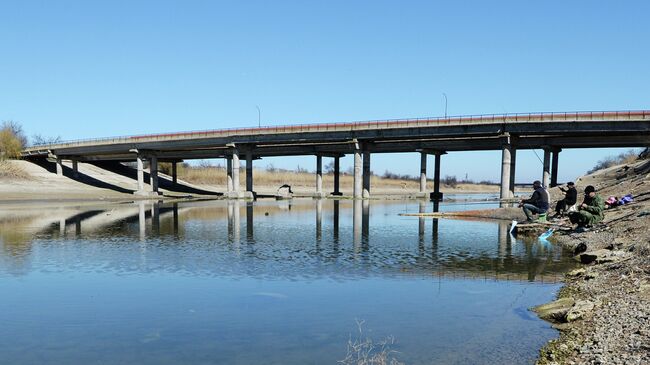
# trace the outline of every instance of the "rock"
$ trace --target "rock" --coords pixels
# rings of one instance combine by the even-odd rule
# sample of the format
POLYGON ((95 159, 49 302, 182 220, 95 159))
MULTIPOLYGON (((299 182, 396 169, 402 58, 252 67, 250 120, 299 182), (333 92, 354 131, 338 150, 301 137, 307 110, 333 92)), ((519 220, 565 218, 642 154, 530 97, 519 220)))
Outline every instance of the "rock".
POLYGON ((561 298, 555 301, 535 307, 531 309, 536 312, 540 318, 548 321, 553 322, 561 323, 566 322, 566 316, 568 312, 573 306, 575 304, 575 300, 572 298, 561 298))
POLYGON ((589 280, 597 278, 599 275, 598 273, 594 272, 587 272, 584 276, 584 278, 585 280, 589 280))
POLYGON ((575 269, 567 273, 567 276, 572 277, 578 277, 584 275, 586 272, 587 271, 583 268, 577 268, 579 269, 575 269))
POLYGON ((584 242, 580 242, 574 249, 574 255, 577 255, 586 251, 587 250, 587 246, 584 242))
POLYGON ((275 194, 276 199, 291 199, 293 196, 293 192, 290 186, 286 184, 284 185, 283 185, 277 190, 276 195, 275 194))
POLYGON ((577 256, 578 261, 584 264, 589 264, 595 262, 599 264, 618 261, 619 257, 611 251, 606 249, 598 249, 600 250, 591 251, 583 253, 577 256))
POLYGON ((572 322, 578 319, 584 318, 587 315, 592 312, 595 306, 595 303, 588 301, 576 301, 572 307, 568 311, 565 318, 567 322, 572 322))

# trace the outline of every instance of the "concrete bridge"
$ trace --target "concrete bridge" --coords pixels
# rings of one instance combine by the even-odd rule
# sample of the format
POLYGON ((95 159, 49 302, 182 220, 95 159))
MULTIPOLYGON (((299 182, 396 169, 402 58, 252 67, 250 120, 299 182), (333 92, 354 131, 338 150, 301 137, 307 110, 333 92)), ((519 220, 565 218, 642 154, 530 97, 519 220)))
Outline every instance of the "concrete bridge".
POLYGON ((78 161, 99 161, 138 162, 137 195, 158 195, 158 162, 172 162, 172 179, 176 181, 176 163, 190 159, 227 158, 227 198, 254 197, 253 178, 253 161, 264 157, 281 156, 314 155, 316 168, 314 196, 321 197, 327 196, 322 187, 322 157, 334 157, 334 187, 332 195, 339 195, 340 158, 347 154, 354 154, 354 178, 353 197, 358 199, 370 197, 370 157, 375 153, 421 152, 420 193, 426 197, 427 154, 435 155, 434 178, 434 198, 440 198, 440 182, 441 156, 450 151, 502 150, 501 199, 513 197, 516 160, 516 151, 520 149, 544 149, 542 180, 547 187, 557 184, 559 153, 566 148, 639 147, 650 146, 650 110, 635 111, 536 113, 405 119, 347 123, 315 124, 228 129, 90 139, 28 147, 23 152, 23 157, 30 159, 49 158, 57 161, 57 173, 62 174, 62 160, 71 160, 74 172, 78 161), (242 156, 246 161, 246 177, 245 190, 241 189, 239 179, 240 160, 242 156), (146 159, 150 164, 150 182, 145 185, 143 164, 146 159))

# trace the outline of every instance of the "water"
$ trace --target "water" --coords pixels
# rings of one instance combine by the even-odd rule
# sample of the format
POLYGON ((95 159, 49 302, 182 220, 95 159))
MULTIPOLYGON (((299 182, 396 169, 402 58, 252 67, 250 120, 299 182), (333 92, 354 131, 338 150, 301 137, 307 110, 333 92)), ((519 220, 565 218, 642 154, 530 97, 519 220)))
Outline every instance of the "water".
MULTIPOLYGON (((135 203, 75 206, 34 205, 26 208, 0 208, 0 364, 334 364, 346 356, 348 339, 370 338, 377 343, 391 336, 396 358, 408 364, 458 364, 533 363, 539 348, 557 333, 527 310, 551 299, 559 287, 558 278, 573 265, 569 253, 551 244, 513 240, 507 233, 507 222, 445 220, 397 216, 403 212, 431 211, 430 204, 412 202, 296 201, 262 201, 254 203, 215 201, 155 204, 135 203)), ((442 205, 442 210, 477 209, 467 202, 442 205)))

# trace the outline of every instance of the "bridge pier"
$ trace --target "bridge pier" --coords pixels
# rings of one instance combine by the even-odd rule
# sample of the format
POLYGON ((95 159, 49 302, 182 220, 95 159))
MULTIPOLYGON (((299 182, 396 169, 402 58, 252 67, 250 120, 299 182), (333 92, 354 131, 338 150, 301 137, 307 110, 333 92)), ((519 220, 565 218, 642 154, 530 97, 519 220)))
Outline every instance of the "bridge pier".
POLYGON ((424 152, 420 152, 421 156, 420 181, 420 187, 419 192, 424 196, 426 195, 427 173, 427 159, 428 155, 427 153, 423 151, 424 152))
POLYGON ((436 204, 442 200, 442 194, 440 191, 440 183, 441 161, 441 155, 446 154, 446 152, 436 151, 435 154, 434 177, 434 189, 432 199, 436 204))
MULTIPOLYGON (((227 197, 232 199, 247 198, 253 198, 252 187, 252 151, 246 155, 247 164, 246 167, 246 187, 248 191, 245 193, 241 193, 240 180, 240 174, 239 172, 240 168, 239 149, 233 148, 231 153, 232 153, 230 161, 230 178, 232 181, 232 189, 227 193, 227 197), (249 191, 251 192, 249 196, 249 191)), ((227 182, 230 186, 230 181, 227 182)))
POLYGON ((554 187, 558 185, 558 181, 557 180, 558 176, 558 172, 559 154, 562 151, 561 148, 554 148, 552 151, 552 163, 551 170, 550 187, 554 187))
POLYGON ((548 148, 544 148, 543 168, 542 183, 545 188, 548 188, 550 185, 550 168, 551 154, 551 150, 548 148))
POLYGON ((510 136, 507 132, 506 134, 502 136, 504 140, 502 144, 502 157, 501 176, 500 199, 507 199, 512 198, 511 192, 514 187, 511 187, 512 175, 511 169, 512 165, 512 153, 513 147, 511 144, 510 136))
POLYGON ((78 161, 76 160, 72 160, 72 164, 73 176, 74 179, 79 179, 78 165, 78 161))
POLYGON ((63 168, 62 159, 58 157, 56 159, 56 174, 59 176, 63 176, 63 168))
POLYGON ((370 152, 366 150, 363 153, 363 185, 362 198, 370 198, 370 181, 371 177, 370 162, 370 152))
POLYGON ((226 169, 227 179, 226 177, 227 185, 227 194, 229 194, 233 192, 233 171, 232 173, 233 167, 233 160, 231 156, 227 156, 226 159, 227 166, 226 169))
POLYGON ((314 196, 316 198, 320 198, 324 197, 324 194, 322 188, 322 156, 320 155, 316 155, 316 190, 314 196))
MULTIPOLYGON (((516 155, 517 151, 516 148, 513 143, 511 146, 510 153, 510 167, 509 190, 509 196, 514 198, 515 194, 515 189, 516 167, 516 155)), ((511 139, 514 139, 516 137, 512 136, 511 135, 511 139)))
POLYGON ((154 194, 159 194, 159 190, 158 169, 158 161, 157 156, 154 155, 150 157, 150 182, 151 188, 154 194))
POLYGON ((246 194, 251 193, 254 197, 253 186, 253 157, 252 150, 251 152, 250 150, 246 152, 246 194))
POLYGON ((334 182, 333 191, 332 195, 337 196, 338 196, 342 195, 340 191, 340 157, 336 156, 338 157, 334 157, 334 178, 333 176, 334 182))
POLYGON ((177 184, 177 162, 172 162, 171 165, 172 182, 175 184, 177 184))
POLYGON ((362 199, 362 165, 361 152, 358 148, 354 150, 354 166, 353 171, 354 169, 353 192, 353 199, 362 199))

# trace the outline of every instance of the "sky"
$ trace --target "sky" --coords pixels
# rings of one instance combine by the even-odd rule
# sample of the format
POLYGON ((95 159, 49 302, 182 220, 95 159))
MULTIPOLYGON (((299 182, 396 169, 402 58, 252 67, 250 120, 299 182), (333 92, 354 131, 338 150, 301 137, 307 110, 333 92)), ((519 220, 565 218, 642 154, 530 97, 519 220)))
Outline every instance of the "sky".
MULTIPOLYGON (((555 111, 650 110, 648 86, 650 82, 647 17, 650 1, 302 1, 22 1, 0 0, 0 119, 20 122, 28 135, 59 136, 65 140, 139 134, 254 126, 356 121, 445 115, 445 93, 448 115, 555 111)), ((442 157, 442 175, 498 181, 500 176, 500 151, 482 152, 454 152, 442 157)), ((559 181, 573 180, 606 156, 621 153, 620 149, 565 150, 560 154, 559 181)), ((374 154, 371 169, 376 173, 420 174, 418 154, 374 154)), ((542 178, 541 150, 517 152, 517 182, 542 178)), ((315 157, 267 158, 255 164, 315 170, 315 157)), ((353 158, 346 156, 342 161, 343 170, 350 166, 353 158)))

